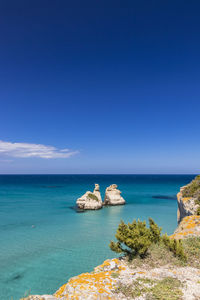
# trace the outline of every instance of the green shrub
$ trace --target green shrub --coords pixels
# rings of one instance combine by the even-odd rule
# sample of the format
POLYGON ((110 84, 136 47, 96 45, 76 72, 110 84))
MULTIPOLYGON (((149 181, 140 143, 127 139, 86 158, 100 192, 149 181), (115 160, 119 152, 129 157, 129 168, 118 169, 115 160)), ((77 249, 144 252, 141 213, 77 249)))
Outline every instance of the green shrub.
POLYGON ((186 197, 199 197, 200 195, 200 175, 196 176, 194 180, 190 181, 192 182, 186 186, 183 191, 183 196, 186 197))
POLYGON ((154 222, 152 218, 149 218, 149 227, 151 235, 151 239, 152 243, 158 243, 160 241, 161 237, 161 233, 162 229, 161 227, 159 228, 157 224, 154 222))
POLYGON ((96 201, 98 201, 98 200, 97 196, 91 193, 89 193, 88 196, 88 198, 92 199, 96 201))
POLYGON ((181 260, 186 261, 187 259, 185 254, 184 251, 183 245, 181 240, 179 240, 169 238, 166 234, 162 236, 162 240, 165 246, 172 252, 173 252, 173 254, 181 259, 181 260))
POLYGON ((131 223, 125 224, 122 220, 120 224, 119 225, 115 236, 118 241, 119 242, 115 242, 111 241, 110 245, 109 245, 112 251, 119 253, 123 253, 127 255, 131 258, 137 255, 141 257, 145 256, 152 242, 151 241, 151 234, 150 230, 146 226, 146 222, 141 222, 139 219, 138 222, 135 220, 131 223))
POLYGON ((117 253, 122 253, 126 255, 131 259, 137 256, 143 258, 146 256, 147 252, 152 244, 158 244, 161 248, 161 244, 162 244, 177 257, 184 261, 186 260, 186 255, 185 255, 182 243, 180 240, 176 240, 169 238, 166 234, 161 237, 161 230, 155 222, 149 217, 149 227, 148 229, 145 222, 137 221, 135 220, 131 223, 125 224, 122 220, 119 225, 115 236, 118 242, 111 241, 109 246, 111 250, 117 253))

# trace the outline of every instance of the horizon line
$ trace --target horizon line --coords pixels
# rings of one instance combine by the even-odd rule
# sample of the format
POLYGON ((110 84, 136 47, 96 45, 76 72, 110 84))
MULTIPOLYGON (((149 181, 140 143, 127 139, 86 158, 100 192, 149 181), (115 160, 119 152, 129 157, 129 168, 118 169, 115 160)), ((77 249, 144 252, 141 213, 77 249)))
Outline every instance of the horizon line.
POLYGON ((112 175, 132 175, 198 175, 198 173, 5 173, 7 174, 0 173, 0 176, 13 175, 17 175, 21 176, 26 175, 37 175, 35 176, 41 175, 45 176, 46 175, 64 175, 62 176, 71 175, 104 175, 102 176, 109 175, 107 176, 112 175))

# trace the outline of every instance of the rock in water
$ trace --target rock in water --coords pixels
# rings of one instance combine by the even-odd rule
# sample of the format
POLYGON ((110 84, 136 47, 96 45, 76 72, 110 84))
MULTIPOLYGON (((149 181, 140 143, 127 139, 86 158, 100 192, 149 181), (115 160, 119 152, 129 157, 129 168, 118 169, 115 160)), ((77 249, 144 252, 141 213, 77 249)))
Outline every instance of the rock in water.
POLYGON ((107 188, 105 193, 104 204, 105 205, 121 205, 125 204, 125 200, 124 199, 121 195, 121 191, 117 189, 117 185, 115 184, 113 184, 108 187, 107 188))
POLYGON ((95 184, 94 192, 88 191, 81 197, 77 199, 76 203, 78 207, 78 208, 86 210, 96 210, 102 208, 103 204, 98 184, 95 184))

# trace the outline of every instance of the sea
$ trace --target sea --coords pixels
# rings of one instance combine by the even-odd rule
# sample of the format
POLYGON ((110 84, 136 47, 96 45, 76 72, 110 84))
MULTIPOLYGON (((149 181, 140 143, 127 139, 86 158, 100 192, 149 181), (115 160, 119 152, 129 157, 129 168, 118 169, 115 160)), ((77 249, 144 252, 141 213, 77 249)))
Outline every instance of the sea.
POLYGON ((24 296, 32 294, 52 294, 71 277, 84 272, 90 272, 96 266, 102 263, 106 259, 116 257, 116 254, 109 249, 109 241, 115 239, 115 233, 120 220, 131 222, 135 219, 148 221, 149 217, 153 218, 162 228, 162 233, 172 234, 177 226, 177 206, 176 195, 180 187, 188 183, 193 179, 195 175, 0 175, 0 300, 17 300, 24 296), (93 191, 95 182, 99 184, 103 199, 106 187, 116 183, 126 201, 126 205, 106 207, 97 211, 77 212, 75 208, 76 200, 88 190, 93 191))

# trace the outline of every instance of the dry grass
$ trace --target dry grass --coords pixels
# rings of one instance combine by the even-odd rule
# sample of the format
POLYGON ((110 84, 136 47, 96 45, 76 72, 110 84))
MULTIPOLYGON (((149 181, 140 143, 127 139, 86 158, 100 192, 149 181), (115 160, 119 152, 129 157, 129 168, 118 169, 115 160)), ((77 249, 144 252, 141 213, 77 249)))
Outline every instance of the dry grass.
POLYGON ((184 250, 187 256, 187 266, 195 267, 196 268, 200 268, 200 238, 198 237, 194 238, 188 238, 183 240, 183 244, 184 250))
POLYGON ((160 266, 169 265, 182 267, 180 266, 189 266, 197 268, 200 268, 200 238, 189 238, 182 241, 183 245, 184 251, 187 257, 187 261, 185 262, 177 257, 165 247, 162 243, 158 244, 152 244, 146 256, 142 259, 139 256, 130 261, 127 258, 126 260, 129 266, 129 267, 133 268, 140 267, 148 269, 155 268, 160 266))
POLYGON ((161 280, 153 280, 145 278, 138 278, 135 280, 133 280, 132 284, 126 285, 119 285, 116 291, 116 293, 120 293, 128 299, 134 299, 140 296, 145 295, 145 299, 148 300, 178 300, 182 299, 181 283, 178 279, 170 277, 167 277, 161 280))
POLYGON ((131 261, 127 261, 128 265, 132 268, 141 267, 146 269, 157 268, 157 267, 172 264, 178 266, 183 266, 184 262, 179 259, 180 258, 174 256, 172 252, 170 252, 162 243, 160 244, 152 244, 146 256, 142 259, 138 257, 137 257, 131 261))

